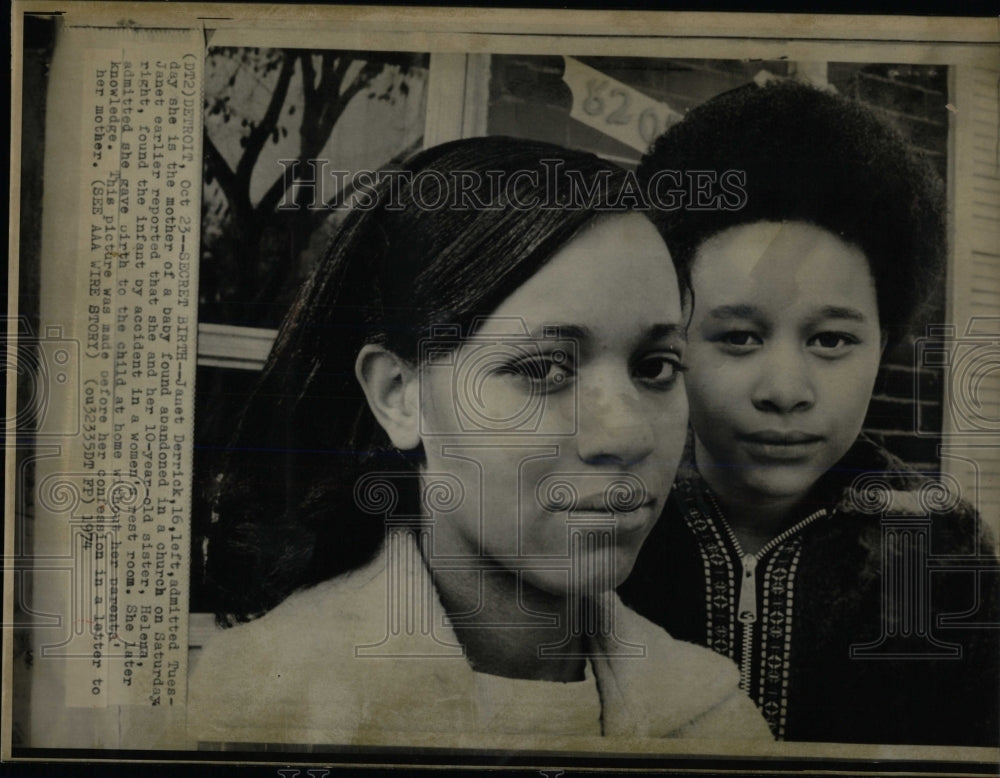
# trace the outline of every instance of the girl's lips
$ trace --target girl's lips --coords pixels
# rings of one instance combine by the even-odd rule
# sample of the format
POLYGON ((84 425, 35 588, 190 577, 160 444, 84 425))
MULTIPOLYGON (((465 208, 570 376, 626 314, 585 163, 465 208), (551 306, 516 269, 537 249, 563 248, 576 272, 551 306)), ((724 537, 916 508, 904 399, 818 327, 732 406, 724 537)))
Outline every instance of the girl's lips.
MULTIPOLYGON (((545 510, 552 513, 570 512, 575 513, 626 513, 653 504, 660 489, 650 490, 642 478, 632 473, 596 473, 592 474, 554 473, 541 478, 536 488, 536 499, 545 510)), ((657 479, 653 485, 659 488, 660 484, 657 479)))
POLYGON ((797 431, 768 431, 738 434, 738 438, 753 458, 767 462, 793 462, 809 458, 825 440, 823 436, 797 431))
POLYGON ((616 532, 626 535, 649 528, 657 516, 655 512, 656 505, 653 500, 642 504, 634 509, 625 511, 604 509, 596 510, 589 510, 585 508, 575 509, 569 512, 568 518, 571 522, 575 519, 582 524, 593 522, 597 524, 613 524, 616 532))
POLYGON ((737 433, 737 438, 747 442, 774 445, 796 445, 823 441, 825 436, 799 431, 787 431, 765 430, 751 433, 737 433))
POLYGON ((616 528, 619 533, 628 534, 650 529, 658 517, 658 513, 655 502, 649 502, 641 505, 638 509, 623 513, 615 513, 616 528))
POLYGON ((592 498, 585 498, 575 501, 572 505, 558 507, 558 510, 568 510, 574 513, 625 513, 635 511, 653 504, 656 500, 645 495, 639 495, 637 499, 622 498, 618 503, 607 501, 603 496, 592 498))
POLYGON ((648 497, 638 504, 618 505, 609 505, 602 496, 592 499, 582 498, 570 506, 545 506, 550 513, 561 514, 571 522, 575 520, 584 524, 591 522, 595 524, 613 524, 617 532, 627 534, 648 528, 658 515, 656 499, 648 497))

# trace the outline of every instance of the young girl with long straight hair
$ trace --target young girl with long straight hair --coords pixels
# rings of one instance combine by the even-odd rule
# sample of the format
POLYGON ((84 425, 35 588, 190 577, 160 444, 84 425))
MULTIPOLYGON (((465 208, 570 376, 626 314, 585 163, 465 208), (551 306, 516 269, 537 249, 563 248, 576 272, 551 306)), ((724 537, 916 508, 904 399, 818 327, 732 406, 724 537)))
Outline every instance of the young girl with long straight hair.
POLYGON ((355 208, 290 312, 240 424, 219 487, 208 545, 208 571, 223 622, 238 625, 217 635, 198 659, 190 685, 190 731, 201 740, 297 743, 372 743, 425 735, 769 737, 762 719, 740 691, 732 663, 703 648, 682 644, 623 606, 614 594, 663 508, 684 440, 688 407, 682 380, 685 319, 679 285, 669 254, 649 220, 619 204, 625 173, 592 155, 527 141, 482 138, 450 143, 420 153, 355 208))

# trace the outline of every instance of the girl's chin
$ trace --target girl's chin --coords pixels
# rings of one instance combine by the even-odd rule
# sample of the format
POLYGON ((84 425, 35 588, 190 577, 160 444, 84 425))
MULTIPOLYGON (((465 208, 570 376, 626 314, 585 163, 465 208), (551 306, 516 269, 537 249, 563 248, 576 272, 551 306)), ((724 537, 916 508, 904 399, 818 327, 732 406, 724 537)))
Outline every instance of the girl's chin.
POLYGON ((753 478, 744 479, 744 490, 748 499, 752 500, 755 496, 767 500, 795 502, 805 496, 810 490, 822 473, 817 472, 780 474, 770 470, 753 478))
POLYGON ((616 549, 615 553, 591 553, 577 559, 569 571, 551 572, 533 575, 529 574, 524 577, 524 583, 548 594, 563 598, 586 597, 594 597, 604 593, 613 592, 630 574, 637 558, 638 551, 616 549))

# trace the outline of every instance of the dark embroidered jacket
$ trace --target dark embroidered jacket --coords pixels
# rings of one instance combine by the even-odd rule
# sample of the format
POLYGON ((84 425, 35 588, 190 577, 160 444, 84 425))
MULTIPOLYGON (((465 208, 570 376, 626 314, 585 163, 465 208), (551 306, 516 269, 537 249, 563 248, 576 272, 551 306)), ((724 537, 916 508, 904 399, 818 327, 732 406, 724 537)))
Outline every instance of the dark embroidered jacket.
POLYGON ((756 703, 779 740, 970 745, 998 745, 1000 694, 1000 577, 995 549, 973 510, 940 481, 911 472, 884 450, 861 438, 846 456, 819 481, 796 522, 754 555, 744 555, 708 486, 693 467, 681 470, 664 513, 619 592, 626 603, 677 638, 703 644, 738 662, 742 686, 756 703))

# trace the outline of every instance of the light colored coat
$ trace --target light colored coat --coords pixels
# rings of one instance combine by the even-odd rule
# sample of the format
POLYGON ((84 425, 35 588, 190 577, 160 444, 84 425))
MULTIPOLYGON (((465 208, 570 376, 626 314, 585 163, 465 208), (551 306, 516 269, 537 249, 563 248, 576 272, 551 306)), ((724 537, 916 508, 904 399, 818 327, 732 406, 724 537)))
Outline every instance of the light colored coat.
MULTIPOLYGON (((476 675, 464 656, 414 544, 407 557, 419 562, 405 566, 411 592, 420 592, 427 607, 412 611, 427 629, 388 628, 389 569, 385 552, 364 568, 297 593, 257 621, 220 632, 210 640, 196 662, 189 685, 189 736, 206 742, 344 744, 419 743, 429 736, 496 735, 478 728, 476 675)), ((598 645, 590 658, 601 701, 601 728, 604 735, 643 739, 668 737, 772 739, 769 730, 755 706, 738 688, 738 673, 733 663, 707 649, 677 640, 616 600, 614 639, 598 645)))

